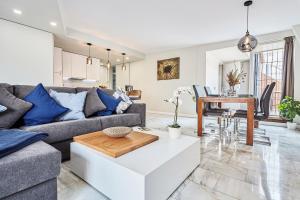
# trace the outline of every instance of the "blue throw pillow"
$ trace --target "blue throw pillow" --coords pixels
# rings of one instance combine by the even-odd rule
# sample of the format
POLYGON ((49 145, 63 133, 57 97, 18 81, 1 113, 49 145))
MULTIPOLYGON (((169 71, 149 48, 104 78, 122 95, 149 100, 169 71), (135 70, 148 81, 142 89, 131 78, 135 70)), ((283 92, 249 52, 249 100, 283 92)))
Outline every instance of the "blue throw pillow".
POLYGON ((32 108, 23 116, 24 124, 27 126, 42 124, 48 123, 52 122, 58 117, 69 110, 69 109, 59 105, 48 93, 42 84, 38 84, 33 91, 30 92, 24 99, 24 100, 33 104, 32 108))
POLYGON ((98 116, 107 116, 113 114, 115 112, 118 105, 122 100, 120 99, 121 98, 117 99, 110 95, 99 89, 97 89, 97 92, 99 97, 106 107, 106 109, 102 111, 98 112, 97 113, 98 116))

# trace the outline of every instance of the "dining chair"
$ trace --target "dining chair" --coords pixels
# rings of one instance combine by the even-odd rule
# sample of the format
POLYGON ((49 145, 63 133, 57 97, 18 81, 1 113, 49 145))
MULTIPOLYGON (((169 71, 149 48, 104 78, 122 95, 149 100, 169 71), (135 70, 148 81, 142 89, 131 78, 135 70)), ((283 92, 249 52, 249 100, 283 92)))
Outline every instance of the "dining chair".
MULTIPOLYGON (((204 106, 204 110, 203 115, 206 116, 223 116, 221 115, 225 112, 228 112, 228 109, 211 108, 210 104, 208 103, 207 102, 204 106)), ((207 96, 204 88, 199 85, 193 85, 194 93, 195 91, 196 100, 199 98, 200 97, 205 97, 207 96)), ((198 112, 198 107, 197 100, 196 103, 196 112, 198 112)))
MULTIPOLYGON (((269 85, 267 85, 262 94, 260 101, 260 110, 259 112, 257 108, 255 111, 254 116, 255 120, 262 121, 268 118, 270 114, 270 108, 271 96, 273 91, 276 84, 276 82, 273 82, 269 85)), ((239 124, 240 118, 247 118, 247 112, 236 112, 234 116, 235 118, 235 122, 237 129, 238 132, 242 132, 245 130, 239 131, 239 124)), ((261 133, 265 134, 266 132, 266 130, 265 129, 255 128, 254 133, 261 133)))

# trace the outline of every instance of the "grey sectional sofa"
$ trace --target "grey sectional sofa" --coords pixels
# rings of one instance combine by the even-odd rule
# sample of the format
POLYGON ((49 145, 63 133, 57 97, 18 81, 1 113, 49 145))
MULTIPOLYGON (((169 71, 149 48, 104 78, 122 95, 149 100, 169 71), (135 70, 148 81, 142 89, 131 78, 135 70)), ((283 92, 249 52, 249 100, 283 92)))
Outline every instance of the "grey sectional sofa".
MULTIPOLYGON (((82 120, 65 121, 33 126, 22 126, 16 125, 15 128, 31 131, 44 132, 50 135, 43 141, 31 145, 17 152, 0 159, 0 199, 10 200, 17 199, 29 199, 33 200, 38 199, 56 199, 56 177, 58 176, 60 167, 60 161, 62 161, 70 159, 70 144, 74 136, 85 134, 96 131, 102 130, 109 127, 118 126, 145 126, 146 105, 133 103, 124 114, 117 114, 109 116, 93 117, 82 120)), ((0 84, 0 87, 4 87, 18 98, 23 98, 33 90, 35 86, 21 85, 16 85, 0 84)), ((88 90, 90 88, 45 87, 47 90, 52 89, 60 92, 75 93, 88 90)), ((106 90, 107 93, 112 94, 113 90, 106 90)))

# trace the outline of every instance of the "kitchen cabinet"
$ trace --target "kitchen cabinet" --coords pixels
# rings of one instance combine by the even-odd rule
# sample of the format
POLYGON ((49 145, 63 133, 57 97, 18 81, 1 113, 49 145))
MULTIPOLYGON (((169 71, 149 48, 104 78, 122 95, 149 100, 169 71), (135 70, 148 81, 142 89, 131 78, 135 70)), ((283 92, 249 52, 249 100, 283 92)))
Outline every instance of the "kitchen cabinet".
POLYGON ((71 78, 72 76, 72 54, 68 52, 64 52, 62 53, 63 67, 63 77, 66 78, 71 78))
POLYGON ((72 54, 71 57, 72 62, 72 66, 71 68, 72 74, 71 78, 80 79, 86 79, 86 58, 88 57, 76 54, 72 54))
POLYGON ((92 65, 87 65, 87 80, 94 80, 99 81, 100 79, 100 60, 95 58, 92 58, 92 65))
POLYGON ((62 54, 63 66, 63 77, 65 78, 82 79, 86 79, 86 56, 76 54, 67 52, 63 52, 62 54))

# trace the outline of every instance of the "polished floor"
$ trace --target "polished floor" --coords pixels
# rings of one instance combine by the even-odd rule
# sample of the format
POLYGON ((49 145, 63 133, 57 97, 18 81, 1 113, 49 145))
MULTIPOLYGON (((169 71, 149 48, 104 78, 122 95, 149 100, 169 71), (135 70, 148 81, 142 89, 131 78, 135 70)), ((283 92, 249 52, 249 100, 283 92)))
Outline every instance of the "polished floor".
MULTIPOLYGON (((195 170, 169 198, 171 200, 265 200, 295 200, 300 199, 300 131, 290 131, 283 127, 267 126, 261 126, 267 130, 267 134, 270 138, 271 146, 266 145, 256 144, 252 147, 239 143, 229 135, 220 136, 217 132, 209 134, 201 138, 201 161, 199 166, 195 170)), ((58 196, 59 200, 84 200, 86 199, 93 200, 109 199, 93 188, 69 171, 67 161, 62 166, 61 173, 58 180, 58 196)), ((149 114, 147 117, 147 126, 153 130, 158 129, 163 130, 167 130, 167 125, 171 123, 172 117, 163 115, 149 114)), ((196 122, 196 118, 180 118, 180 124, 182 124, 184 134, 195 135, 196 122)))

